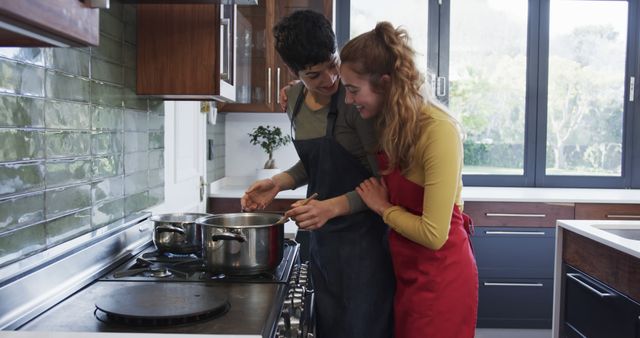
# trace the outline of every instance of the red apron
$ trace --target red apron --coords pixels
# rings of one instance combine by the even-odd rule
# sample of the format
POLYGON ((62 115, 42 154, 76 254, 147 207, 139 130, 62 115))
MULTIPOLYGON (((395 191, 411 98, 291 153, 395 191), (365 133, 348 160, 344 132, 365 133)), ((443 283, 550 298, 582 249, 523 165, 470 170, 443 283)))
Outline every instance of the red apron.
MULTIPOLYGON (((390 248, 396 280, 396 290, 394 304, 395 338, 425 337, 430 338, 473 338, 476 324, 478 297, 478 273, 469 238, 471 230, 471 219, 454 204, 448 238, 442 248, 436 251, 429 249, 406 238, 392 230, 389 237, 390 248)), ((384 177, 389 191, 390 203, 403 207, 414 215, 422 215, 424 188, 408 180, 397 169, 384 177)), ((386 155, 377 155, 382 169, 387 167, 386 155)))

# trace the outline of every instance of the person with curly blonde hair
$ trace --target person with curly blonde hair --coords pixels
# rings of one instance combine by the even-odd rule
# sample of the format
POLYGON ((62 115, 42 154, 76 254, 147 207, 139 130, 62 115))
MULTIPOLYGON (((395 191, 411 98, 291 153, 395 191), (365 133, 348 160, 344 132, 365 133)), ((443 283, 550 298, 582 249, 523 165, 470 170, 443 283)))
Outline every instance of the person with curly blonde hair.
POLYGON ((414 52, 409 43, 409 37, 404 29, 393 27, 389 22, 379 22, 375 28, 349 41, 341 51, 341 79, 347 91, 346 102, 355 106, 363 118, 375 120, 378 139, 378 160, 383 179, 371 178, 364 180, 356 190, 368 207, 380 215, 390 228, 389 242, 396 280, 394 308, 395 338, 415 337, 462 338, 474 338, 477 313, 478 291, 478 272, 470 241, 471 219, 461 211, 463 206, 461 199, 463 154, 461 130, 459 123, 447 112, 446 108, 421 91, 424 81, 414 62, 414 52))

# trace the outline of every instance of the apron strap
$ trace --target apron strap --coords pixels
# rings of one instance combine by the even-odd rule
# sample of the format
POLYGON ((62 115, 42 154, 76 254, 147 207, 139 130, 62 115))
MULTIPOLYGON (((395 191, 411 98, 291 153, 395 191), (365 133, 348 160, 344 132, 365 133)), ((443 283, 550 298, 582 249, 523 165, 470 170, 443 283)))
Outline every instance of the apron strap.
POLYGON ((338 110, 337 111, 338 97, 340 92, 340 88, 332 95, 331 100, 329 112, 327 117, 326 136, 327 137, 333 138, 334 134, 335 124, 336 123, 338 110))
POLYGON ((306 88, 303 87, 300 94, 297 99, 293 110, 290 122, 290 134, 293 140, 294 139, 295 139, 294 135, 295 125, 295 120, 298 114, 302 104, 304 101, 306 94, 306 88))

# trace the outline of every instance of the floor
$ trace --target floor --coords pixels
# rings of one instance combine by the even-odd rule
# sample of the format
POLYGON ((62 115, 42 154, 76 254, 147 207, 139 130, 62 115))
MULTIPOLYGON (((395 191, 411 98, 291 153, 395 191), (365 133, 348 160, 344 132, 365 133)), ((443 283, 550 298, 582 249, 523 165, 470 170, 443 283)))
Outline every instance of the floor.
POLYGON ((476 329, 476 333, 475 338, 551 338, 551 330, 533 329, 494 329, 481 328, 476 329))

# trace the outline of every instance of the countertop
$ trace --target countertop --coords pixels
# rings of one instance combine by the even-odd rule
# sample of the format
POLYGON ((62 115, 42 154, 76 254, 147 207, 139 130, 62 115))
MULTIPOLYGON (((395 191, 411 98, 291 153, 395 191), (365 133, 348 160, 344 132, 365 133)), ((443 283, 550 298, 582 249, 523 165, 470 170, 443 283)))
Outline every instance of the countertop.
MULTIPOLYGON (((529 188, 507 187, 464 187, 462 193, 463 201, 522 202, 570 203, 595 203, 640 204, 640 189, 596 189, 574 188, 529 188)), ((225 177, 210 184, 209 197, 218 198, 240 198, 244 192, 255 179, 251 177, 225 177)), ((301 199, 306 197, 306 185, 293 190, 283 191, 276 196, 277 199, 301 199)))
POLYGON ((13 338, 107 338, 105 337, 112 338, 210 338, 214 337, 225 338, 251 338, 262 337, 259 335, 227 335, 195 334, 165 334, 143 333, 123 333, 103 332, 99 333, 93 332, 55 332, 33 331, 0 331, 0 337, 13 338))
POLYGON ((556 225, 560 228, 565 229, 581 235, 605 245, 640 259, 640 240, 634 240, 621 237, 603 230, 604 228, 615 229, 640 229, 640 221, 593 220, 559 220, 556 225))

